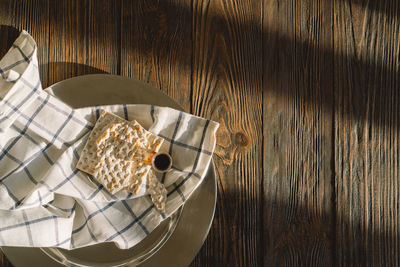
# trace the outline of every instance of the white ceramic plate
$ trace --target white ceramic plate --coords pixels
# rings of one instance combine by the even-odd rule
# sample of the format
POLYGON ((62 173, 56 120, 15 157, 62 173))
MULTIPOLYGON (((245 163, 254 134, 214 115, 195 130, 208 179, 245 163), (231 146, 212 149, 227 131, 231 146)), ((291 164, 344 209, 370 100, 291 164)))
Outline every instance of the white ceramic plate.
MULTIPOLYGON (((151 235, 134 247, 128 250, 120 250, 110 243, 69 251, 58 249, 45 249, 46 254, 41 248, 27 248, 1 247, 7 257, 16 267, 33 266, 39 266, 58 267, 63 265, 76 266, 119 266, 123 265, 130 266, 166 266, 176 267, 189 265, 203 244, 208 234, 214 216, 216 201, 216 181, 214 164, 212 163, 203 182, 187 201, 181 211, 177 213, 170 219, 164 222, 153 231, 151 235)), ((179 104, 159 90, 142 82, 119 76, 98 74, 81 76, 65 80, 45 89, 71 106, 77 108, 97 105, 120 104, 150 104, 184 110, 179 104)))

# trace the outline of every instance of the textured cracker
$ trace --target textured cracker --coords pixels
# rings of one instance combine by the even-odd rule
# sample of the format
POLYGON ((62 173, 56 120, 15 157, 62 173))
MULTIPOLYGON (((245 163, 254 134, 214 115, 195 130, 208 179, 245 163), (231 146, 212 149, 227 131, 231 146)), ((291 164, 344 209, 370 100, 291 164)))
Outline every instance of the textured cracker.
POLYGON ((149 171, 148 181, 149 189, 148 191, 151 197, 151 199, 156 209, 162 212, 165 212, 165 205, 167 198, 167 191, 165 187, 156 177, 153 171, 149 171))
POLYGON ((103 110, 101 110, 99 118, 87 141, 80 158, 76 166, 77 168, 90 174, 96 179, 113 194, 123 189, 126 189, 136 194, 147 176, 151 167, 151 161, 154 154, 158 152, 163 142, 163 139, 147 131, 135 121, 129 122, 103 110))

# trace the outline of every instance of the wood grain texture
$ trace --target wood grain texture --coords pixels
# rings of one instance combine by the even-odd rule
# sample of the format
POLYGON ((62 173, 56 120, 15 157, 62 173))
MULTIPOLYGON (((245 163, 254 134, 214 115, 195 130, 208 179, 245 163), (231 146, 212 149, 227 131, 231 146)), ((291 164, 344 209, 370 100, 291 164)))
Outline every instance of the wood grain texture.
POLYGON ((50 12, 52 15, 49 22, 50 28, 50 34, 48 42, 49 48, 48 56, 49 64, 49 74, 47 83, 50 85, 62 80, 84 74, 83 65, 85 64, 86 60, 85 34, 87 25, 85 21, 85 1, 65 1, 61 2, 55 1, 50 1, 50 12))
POLYGON ((217 143, 215 160, 218 177, 218 195, 216 213, 209 237, 198 256, 193 261, 192 266, 255 266, 261 263, 260 250, 262 246, 259 232, 262 228, 260 212, 262 173, 262 59, 260 55, 262 49, 261 12, 262 3, 255 1, 193 1, 193 54, 192 97, 193 113, 220 122, 221 126, 217 134, 217 143))
POLYGON ((187 110, 191 111, 190 100, 191 70, 191 57, 192 53, 191 34, 191 16, 190 5, 185 0, 163 1, 152 0, 128 1, 122 1, 121 12, 121 74, 136 79, 144 81, 163 91, 173 98, 187 110))
POLYGON ((49 22, 50 28, 48 62, 49 72, 48 85, 69 78, 80 75, 98 73, 103 73, 120 74, 120 26, 120 1, 99 1, 91 0, 77 1, 50 1, 50 12, 52 15, 49 22))
POLYGON ((263 211, 264 222, 262 230, 264 237, 264 266, 333 266, 334 230, 332 191, 332 152, 333 58, 331 53, 327 52, 333 41, 333 34, 331 26, 333 22, 332 11, 333 7, 330 1, 320 0, 299 1, 295 0, 276 1, 266 0, 264 4, 263 45, 264 71, 263 88, 264 122, 263 126, 264 142, 264 188, 263 211))
MULTIPOLYGON (((147 82, 167 93, 194 114, 212 119, 222 123, 218 133, 215 159, 218 179, 218 200, 216 213, 209 237, 190 266, 400 266, 399 130, 400 1, 382 0, 272 0, 254 1, 198 0, 190 2, 182 0, 157 1, 101 0, 68 1, 34 0, 0 0, 0 56, 4 55, 22 28, 28 31, 37 41, 41 80, 44 87, 66 78, 89 73, 108 73, 124 75, 147 82)), ((0 267, 12 266, 0 251, 0 267)))
POLYGON ((121 0, 100 0, 91 0, 86 3, 85 12, 87 27, 85 35, 86 39, 85 48, 86 46, 86 59, 85 64, 87 68, 85 71, 86 74, 91 73, 106 73, 119 75, 121 66, 120 62, 121 34, 121 0))
POLYGON ((399 105, 400 101, 399 88, 399 53, 400 41, 399 34, 400 6, 398 1, 345 1, 335 0, 335 7, 335 86, 335 187, 337 199, 336 215, 336 255, 339 266, 400 266, 399 241, 399 224, 400 220, 399 203, 399 105))

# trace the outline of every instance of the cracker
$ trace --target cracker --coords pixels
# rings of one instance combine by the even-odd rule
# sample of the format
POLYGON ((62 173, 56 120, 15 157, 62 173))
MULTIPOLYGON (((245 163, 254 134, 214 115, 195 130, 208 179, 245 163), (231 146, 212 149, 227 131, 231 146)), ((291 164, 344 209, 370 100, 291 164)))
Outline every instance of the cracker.
POLYGON ((151 168, 151 161, 153 157, 159 150, 164 140, 144 129, 140 124, 135 121, 129 122, 101 109, 100 115, 86 143, 80 158, 76 166, 79 169, 92 175, 96 179, 113 194, 123 189, 128 190, 135 194, 144 183, 151 168))
POLYGON ((149 187, 148 191, 151 197, 151 199, 153 203, 157 210, 161 212, 165 212, 165 205, 167 198, 167 191, 164 185, 158 180, 153 171, 150 171, 149 174, 148 179, 148 183, 149 187))

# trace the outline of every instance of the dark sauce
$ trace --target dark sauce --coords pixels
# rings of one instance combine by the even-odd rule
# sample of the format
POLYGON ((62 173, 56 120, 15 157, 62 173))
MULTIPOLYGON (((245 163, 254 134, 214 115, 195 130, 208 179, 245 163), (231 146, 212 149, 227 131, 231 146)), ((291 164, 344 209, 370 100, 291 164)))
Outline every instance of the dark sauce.
POLYGON ((171 163, 170 157, 168 155, 162 154, 160 154, 156 156, 154 160, 154 166, 158 169, 162 171, 167 170, 169 167, 171 163))

